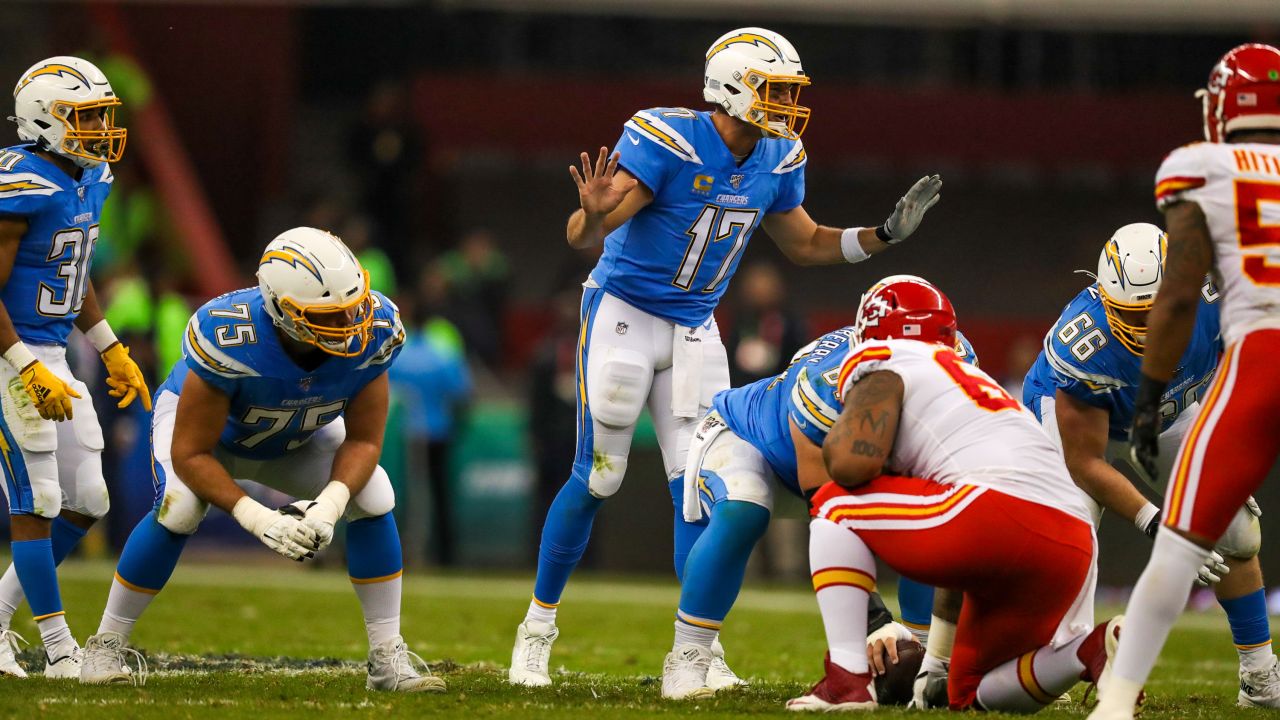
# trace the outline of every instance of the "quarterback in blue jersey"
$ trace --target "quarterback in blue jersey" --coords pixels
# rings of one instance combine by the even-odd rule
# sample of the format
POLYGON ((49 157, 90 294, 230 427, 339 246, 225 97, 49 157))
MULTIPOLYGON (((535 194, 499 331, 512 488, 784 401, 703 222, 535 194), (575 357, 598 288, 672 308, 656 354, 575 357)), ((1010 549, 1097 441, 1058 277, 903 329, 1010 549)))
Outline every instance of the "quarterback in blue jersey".
MULTIPOLYGON (((850 348, 857 343, 855 326, 847 326, 823 335, 798 352, 787 369, 779 375, 716 394, 713 406, 694 434, 684 472, 680 519, 696 536, 683 567, 676 567, 682 583, 673 647, 664 664, 662 695, 671 699, 705 697, 716 691, 706 683, 714 641, 740 590, 750 553, 766 529, 771 515, 774 478, 791 494, 804 497, 829 481, 822 460, 822 446, 843 405, 837 396, 838 376, 850 348)), ((927 631, 933 599, 933 589, 904 579, 899 595, 904 618, 912 618, 927 631)), ((955 350, 967 362, 977 365, 977 357, 967 339, 957 333, 955 350)), ((927 282, 913 275, 888 276, 871 287, 867 294, 894 282, 927 282)))
POLYGON ((122 157, 127 130, 114 125, 114 110, 121 104, 101 70, 83 59, 61 56, 40 61, 23 73, 16 86, 14 120, 23 143, 0 150, 0 350, 7 362, 0 364, 3 415, 0 424, 0 470, 10 513, 13 563, 0 579, 0 676, 27 676, 15 659, 16 636, 10 629, 11 618, 26 597, 45 645, 45 677, 77 677, 82 653, 65 620, 55 568, 110 506, 101 464, 103 437, 87 387, 73 375, 66 359, 66 344, 74 326, 101 352, 111 393, 123 408, 137 399, 150 411, 150 396, 141 372, 103 317, 90 277, 90 263, 98 236, 101 211, 114 179, 109 165, 122 157))
MULTIPOLYGON (((1153 538, 1161 522, 1161 510, 1111 464, 1120 460, 1129 463, 1128 432, 1133 420, 1146 335, 1146 316, 1158 293, 1163 276, 1166 241, 1164 231, 1153 225, 1137 222, 1118 229, 1101 252, 1096 283, 1080 292, 1067 306, 1044 340, 1044 348, 1025 379, 1023 400, 1059 444, 1073 479, 1089 496, 1096 524, 1104 508, 1116 513, 1153 538)), ((1237 515, 1199 575, 1199 584, 1212 586, 1227 615, 1239 656, 1241 685, 1250 686, 1253 705, 1280 707, 1280 678, 1272 650, 1263 580, 1257 556, 1261 542, 1258 506, 1251 500, 1237 515)), ((1218 291, 1206 280, 1188 346, 1161 399, 1160 467, 1151 489, 1163 492, 1179 447, 1200 412, 1200 393, 1213 377, 1221 351, 1218 291)))
POLYGON ((87 640, 81 682, 91 684, 129 683, 140 677, 124 670, 130 632, 138 618, 169 579, 184 546, 213 504, 231 514, 246 530, 282 556, 301 561, 330 544, 337 521, 345 515, 349 574, 363 611, 370 646, 367 683, 368 689, 409 692, 445 690, 444 681, 418 670, 400 634, 402 555, 392 511, 395 499, 388 475, 378 464, 388 411, 388 369, 403 344, 404 334, 395 305, 369 287, 368 275, 348 248, 330 233, 306 227, 285 231, 269 244, 258 265, 259 286, 225 294, 201 306, 187 325, 181 361, 156 393, 152 432, 153 467, 157 489, 157 505, 132 531, 118 564, 98 633, 87 640), (303 499, 277 511, 262 506, 237 485, 237 481, 254 481, 303 499))
MULTIPOLYGON (((604 253, 584 285, 578 365, 578 450, 571 476, 554 500, 544 524, 533 598, 516 635, 508 681, 527 686, 549 686, 548 665, 558 605, 569 577, 586 548, 596 510, 621 487, 635 425, 647 403, 652 416, 673 496, 678 495, 689 439, 715 393, 729 386, 728 362, 713 312, 730 282, 752 233, 761 225, 789 259, 801 265, 860 261, 910 236, 939 197, 941 180, 937 175, 919 179, 881 226, 842 229, 817 225, 803 208, 806 153, 800 138, 811 111, 797 104, 800 89, 810 83, 794 48, 782 35, 760 28, 741 28, 716 39, 706 54, 703 97, 713 109, 655 108, 637 112, 627 121, 612 156, 605 147, 594 160, 583 152, 580 168, 570 167, 582 207, 570 217, 565 231, 569 245, 578 249, 604 244, 604 253)), ((718 655, 712 682, 724 686, 740 683, 718 655)), ((677 555, 688 551, 677 532, 677 555)))

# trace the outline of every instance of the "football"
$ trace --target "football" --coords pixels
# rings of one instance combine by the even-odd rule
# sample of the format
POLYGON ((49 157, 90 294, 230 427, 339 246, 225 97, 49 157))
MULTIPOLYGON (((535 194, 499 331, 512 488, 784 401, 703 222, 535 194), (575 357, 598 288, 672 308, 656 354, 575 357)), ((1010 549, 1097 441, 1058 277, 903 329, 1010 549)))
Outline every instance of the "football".
POLYGON ((895 664, 889 664, 885 673, 874 678, 877 702, 882 705, 906 705, 912 698, 914 680, 922 664, 925 652, 923 646, 913 640, 897 640, 898 662, 895 664))

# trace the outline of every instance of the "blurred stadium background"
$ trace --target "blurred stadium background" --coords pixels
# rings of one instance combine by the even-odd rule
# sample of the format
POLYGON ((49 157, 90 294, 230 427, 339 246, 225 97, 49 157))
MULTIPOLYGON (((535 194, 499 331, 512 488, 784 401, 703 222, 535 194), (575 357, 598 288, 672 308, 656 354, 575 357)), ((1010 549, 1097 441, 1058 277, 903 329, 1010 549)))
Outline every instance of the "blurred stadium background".
MULTIPOLYGON (((397 389, 384 462, 397 485, 407 559, 415 565, 532 570, 543 511, 568 471, 574 443, 572 386, 578 286, 595 259, 566 246, 562 223, 577 201, 565 168, 580 151, 613 144, 630 112, 655 105, 701 106, 701 59, 708 43, 730 27, 760 23, 783 33, 796 45, 812 78, 807 205, 815 218, 835 225, 878 222, 912 179, 931 171, 945 176, 945 198, 907 245, 859 267, 794 268, 760 232, 720 313, 737 383, 774 373, 809 336, 847 321, 862 289, 884 274, 907 272, 929 277, 949 293, 986 370, 1015 387, 1064 303, 1090 280, 1073 271, 1092 268, 1110 231, 1129 221, 1160 222, 1151 202, 1151 179, 1164 152, 1200 137, 1199 105, 1191 96, 1221 53, 1242 41, 1280 41, 1280 4, 1273 0, 699 0, 410 0, 278 2, 3 2, 0 78, 15 78, 35 60, 54 54, 81 54, 100 64, 124 101, 129 142, 106 213, 93 274, 113 326, 158 383, 178 357, 181 331, 191 310, 216 293, 250 284, 260 250, 277 232, 300 223, 331 229, 360 251, 377 287, 398 300, 413 338, 392 376, 397 389)), ((669 573, 671 509, 653 436, 639 434, 622 494, 606 506, 585 564, 596 570, 669 573)), ((95 397, 107 434, 113 512, 85 553, 111 557, 152 500, 147 418, 136 407, 118 413, 100 386, 95 397)), ((803 507, 784 505, 752 568, 756 580, 804 576, 803 507)), ((1150 550, 1147 540, 1114 519, 1104 527, 1103 582, 1131 584, 1150 550)), ((209 557, 269 557, 225 516, 211 517, 193 545, 209 557)), ((1259 498, 1265 513, 1280 513, 1280 486, 1273 482, 1259 498)), ((1268 575, 1280 578, 1280 554, 1262 553, 1268 575)), ((78 374, 86 379, 102 372, 90 351, 78 374)))

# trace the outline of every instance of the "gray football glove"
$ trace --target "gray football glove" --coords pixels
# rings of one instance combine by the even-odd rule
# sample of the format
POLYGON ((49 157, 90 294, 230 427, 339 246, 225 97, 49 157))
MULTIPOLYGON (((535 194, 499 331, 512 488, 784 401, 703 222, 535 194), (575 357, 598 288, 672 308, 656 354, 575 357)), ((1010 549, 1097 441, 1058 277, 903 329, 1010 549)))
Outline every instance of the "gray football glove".
POLYGON ((888 244, 894 244, 903 240, 913 233, 920 224, 926 212, 940 200, 941 176, 937 174, 923 177, 917 181, 897 203, 889 219, 877 231, 877 237, 888 244))

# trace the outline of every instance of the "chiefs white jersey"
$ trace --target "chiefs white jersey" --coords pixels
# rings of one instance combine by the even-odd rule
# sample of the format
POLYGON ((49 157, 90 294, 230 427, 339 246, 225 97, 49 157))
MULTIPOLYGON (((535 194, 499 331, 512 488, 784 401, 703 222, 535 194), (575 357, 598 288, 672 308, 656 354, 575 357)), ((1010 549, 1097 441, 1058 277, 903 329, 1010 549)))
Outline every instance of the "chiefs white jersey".
POLYGON ((992 489, 1028 501, 1059 509, 1088 522, 1090 518, 1082 493, 1072 481, 1060 453, 1030 411, 978 367, 963 362, 951 347, 911 340, 868 341, 851 348, 842 367, 838 382, 842 399, 852 385, 867 374, 878 371, 892 371, 901 378, 904 388, 903 403, 895 442, 886 467, 889 472, 957 485, 966 484, 992 489))
POLYGON ((1280 328, 1280 146, 1264 144, 1231 144, 1202 142, 1184 146, 1174 151, 1165 159, 1157 173, 1155 194, 1158 208, 1162 210, 1174 203, 1185 201, 1199 204, 1213 239, 1217 278, 1224 297, 1221 312, 1222 333, 1225 342, 1230 345, 1252 329, 1280 328))

